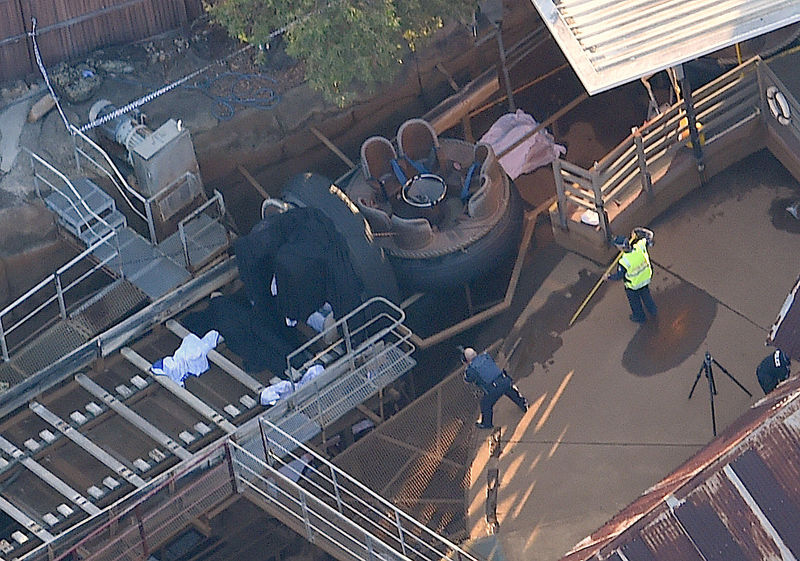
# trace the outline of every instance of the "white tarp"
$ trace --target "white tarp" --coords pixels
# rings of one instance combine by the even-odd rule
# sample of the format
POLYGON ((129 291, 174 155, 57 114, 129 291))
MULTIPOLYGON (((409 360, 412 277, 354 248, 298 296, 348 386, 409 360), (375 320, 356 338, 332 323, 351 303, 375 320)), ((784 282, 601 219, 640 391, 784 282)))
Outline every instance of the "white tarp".
MULTIPOLYGON (((543 128, 527 138, 516 147, 501 157, 499 161, 506 172, 513 180, 525 173, 529 173, 540 167, 548 165, 566 151, 565 147, 555 143, 553 136, 543 128)), ((539 123, 530 115, 519 109, 514 113, 509 113, 499 118, 479 141, 491 145, 495 153, 499 155, 506 149, 535 130, 539 123)))

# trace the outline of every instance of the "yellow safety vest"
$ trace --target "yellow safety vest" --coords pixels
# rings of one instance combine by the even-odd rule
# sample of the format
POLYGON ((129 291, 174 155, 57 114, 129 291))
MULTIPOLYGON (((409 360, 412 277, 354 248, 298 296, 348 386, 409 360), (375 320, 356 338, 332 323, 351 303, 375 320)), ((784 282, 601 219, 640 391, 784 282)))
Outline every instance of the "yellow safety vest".
POLYGON ((643 239, 634 243, 632 251, 623 253, 619 263, 624 267, 626 271, 624 283, 625 287, 634 290, 641 288, 650 282, 652 275, 652 270, 646 248, 647 241, 643 239))

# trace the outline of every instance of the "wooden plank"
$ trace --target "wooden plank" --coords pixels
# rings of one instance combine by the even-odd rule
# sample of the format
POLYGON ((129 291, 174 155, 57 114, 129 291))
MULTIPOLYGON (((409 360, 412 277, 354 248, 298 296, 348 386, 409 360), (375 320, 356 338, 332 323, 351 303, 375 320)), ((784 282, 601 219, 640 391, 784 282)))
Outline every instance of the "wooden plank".
POLYGON ((272 198, 259 182, 250 174, 248 170, 241 165, 237 165, 237 169, 254 188, 266 199, 272 198))
POLYGON ((45 543, 53 542, 54 536, 44 529, 36 522, 4 498, 0 496, 0 509, 36 536, 45 543))
POLYGON ((336 155, 341 159, 351 168, 355 167, 355 164, 329 139, 323 133, 313 126, 311 126, 310 129, 313 134, 327 147, 336 155))
POLYGON ((98 398, 104 401, 110 408, 135 427, 166 448, 182 460, 190 458, 193 455, 170 437, 140 415, 132 410, 110 393, 83 374, 77 374, 74 379, 85 389, 98 398))
MULTIPOLYGON (((265 385, 261 383, 217 351, 212 349, 208 353, 206 357, 243 385, 258 395, 265 385)), ((167 328, 179 337, 184 338, 191 332, 174 319, 170 319, 166 323, 167 328)))
POLYGON ((500 85, 496 72, 493 68, 492 71, 483 74, 468 84, 457 93, 450 96, 425 114, 423 118, 431 124, 438 135, 462 122, 462 119, 487 99, 495 92, 499 90, 500 85))
POLYGON ((25 467, 43 481, 84 511, 90 515, 99 513, 100 509, 61 479, 57 476, 48 470, 31 457, 26 456, 24 452, 18 448, 11 442, 0 436, 0 449, 8 455, 16 459, 25 467))
POLYGON ((192 408, 206 418, 210 420, 226 432, 233 433, 236 431, 236 426, 229 422, 218 412, 206 403, 198 398, 186 389, 167 377, 155 375, 150 371, 150 363, 133 350, 128 347, 123 347, 120 352, 126 359, 151 377, 174 395, 192 408))
POLYGON ((43 405, 34 401, 29 404, 29 408, 35 413, 54 427, 87 452, 120 476, 139 488, 145 485, 145 481, 113 456, 77 430, 72 427, 55 414, 50 411, 43 405))

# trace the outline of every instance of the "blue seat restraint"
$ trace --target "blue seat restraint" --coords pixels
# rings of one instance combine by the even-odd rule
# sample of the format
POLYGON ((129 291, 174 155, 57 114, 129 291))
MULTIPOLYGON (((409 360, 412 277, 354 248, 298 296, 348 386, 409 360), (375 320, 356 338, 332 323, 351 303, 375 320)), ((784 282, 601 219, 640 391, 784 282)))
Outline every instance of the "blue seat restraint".
POLYGON ((411 159, 407 156, 403 156, 406 161, 416 170, 418 174, 429 173, 431 172, 426 169, 423 163, 419 161, 415 161, 411 159))
POLYGON ((403 185, 407 182, 407 178, 405 174, 396 159, 391 159, 391 165, 395 175, 399 182, 403 185))
POLYGON ((462 189, 460 194, 460 198, 462 202, 466 202, 469 197, 469 190, 472 179, 475 172, 481 164, 478 162, 473 162, 468 169, 462 189))

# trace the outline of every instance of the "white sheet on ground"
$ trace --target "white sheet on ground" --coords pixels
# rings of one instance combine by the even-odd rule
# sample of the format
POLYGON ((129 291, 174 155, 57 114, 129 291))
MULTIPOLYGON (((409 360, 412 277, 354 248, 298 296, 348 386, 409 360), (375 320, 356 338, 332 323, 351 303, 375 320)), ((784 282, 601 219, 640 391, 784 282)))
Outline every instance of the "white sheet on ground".
MULTIPOLYGON (((272 384, 261 390, 260 397, 260 402, 262 406, 272 406, 279 400, 286 397, 293 392, 291 382, 283 380, 272 384)), ((305 373, 299 381, 295 383, 295 388, 299 389, 324 372, 324 367, 321 365, 312 365, 305 373)))
POLYGON ((219 333, 212 329, 201 338, 192 333, 185 336, 178 348, 172 356, 165 357, 153 363, 150 369, 153 374, 166 376, 183 387, 184 381, 189 375, 199 376, 209 369, 207 357, 208 352, 217 346, 219 339, 219 333))
MULTIPOLYGON (((567 151, 564 146, 555 143, 552 135, 543 128, 529 137, 512 150, 500 158, 500 163, 508 175, 513 179, 538 168, 549 164, 567 151)), ((491 145, 494 150, 495 154, 499 154, 535 129, 538 125, 537 121, 530 115, 519 109, 514 113, 509 113, 500 117, 483 136, 479 141, 491 145)))

